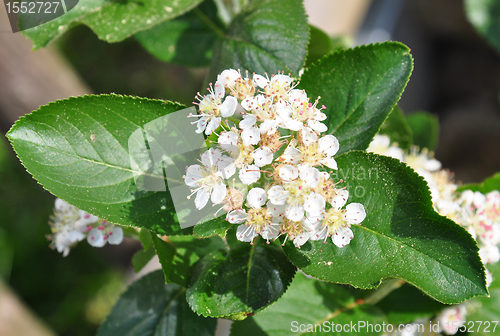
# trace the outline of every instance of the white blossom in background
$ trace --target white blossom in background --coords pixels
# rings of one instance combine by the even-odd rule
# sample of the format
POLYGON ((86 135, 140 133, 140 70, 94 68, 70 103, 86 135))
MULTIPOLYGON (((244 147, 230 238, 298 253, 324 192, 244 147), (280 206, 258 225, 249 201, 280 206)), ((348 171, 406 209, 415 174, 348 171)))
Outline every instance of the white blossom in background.
POLYGON ((95 247, 101 247, 108 243, 117 245, 121 243, 123 239, 123 232, 122 228, 99 218, 75 207, 60 199, 56 198, 54 213, 49 223, 52 233, 46 237, 51 241, 50 246, 55 249, 66 257, 69 253, 71 248, 79 242, 87 238, 88 243, 95 247))
MULTIPOLYGON (((468 190, 458 191, 458 186, 453 180, 453 175, 447 170, 441 169, 441 163, 432 157, 431 153, 425 148, 420 151, 414 146, 409 153, 405 153, 395 144, 391 145, 389 137, 377 134, 367 150, 382 155, 396 157, 410 166, 425 179, 429 186, 435 210, 440 214, 449 218, 465 228, 477 242, 479 247, 479 255, 484 265, 494 264, 500 261, 500 251, 498 246, 500 242, 500 193, 497 189, 486 194, 476 191, 468 190)), ((461 326, 461 321, 465 321, 466 308, 463 304, 443 310, 436 320, 440 322, 441 330, 444 334, 451 335, 456 333, 456 328, 451 328, 454 320, 454 326, 461 326)), ((488 288, 494 280, 492 274, 486 269, 486 284, 488 288)))
POLYGON ((325 123, 326 115, 322 112, 326 107, 318 108, 319 96, 313 103, 304 90, 297 90, 295 80, 282 72, 272 76, 255 74, 251 77, 233 69, 226 69, 218 75, 215 87, 209 89, 210 93, 205 96, 198 95, 200 120, 196 132, 209 134, 210 152, 218 158, 223 158, 224 164, 220 164, 216 159, 207 164, 188 166, 184 178, 187 185, 193 188, 192 192, 197 194, 194 205, 198 209, 203 208, 211 197, 213 204, 224 204, 214 215, 223 209, 227 211, 226 220, 233 224, 239 224, 236 235, 238 240, 251 243, 259 235, 268 242, 282 235, 299 248, 309 240, 331 236, 334 243, 339 247, 345 246, 354 237, 349 225, 360 224, 366 215, 363 205, 356 203, 346 205, 347 198, 336 208, 334 199, 338 195, 345 195, 345 190, 335 188, 340 181, 333 181, 325 169, 337 169, 337 163, 334 158, 340 147, 338 140, 334 135, 323 135, 327 128, 325 123), (334 210, 327 208, 327 201, 331 202, 334 210), (231 188, 231 196, 227 196, 231 188))

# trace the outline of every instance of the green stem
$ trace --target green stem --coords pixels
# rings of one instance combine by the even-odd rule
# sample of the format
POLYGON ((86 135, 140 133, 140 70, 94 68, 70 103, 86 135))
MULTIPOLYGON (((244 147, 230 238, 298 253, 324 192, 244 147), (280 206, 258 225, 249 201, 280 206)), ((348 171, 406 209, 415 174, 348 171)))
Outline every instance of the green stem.
POLYGON ((396 279, 389 279, 384 282, 372 293, 364 300, 364 304, 373 305, 374 305, 380 301, 396 289, 402 286, 405 282, 404 280, 396 279))
POLYGON ((227 119, 238 125, 240 121, 240 120, 232 116, 228 117, 227 118, 227 119))
POLYGON ((207 16, 198 8, 194 8, 193 10, 195 14, 199 17, 201 21, 207 25, 216 35, 222 38, 226 37, 225 36, 224 32, 207 16))
POLYGON ((214 0, 215 3, 217 8, 219 17, 223 23, 227 26, 230 24, 232 17, 231 19, 231 15, 229 11, 225 5, 223 0, 214 0))

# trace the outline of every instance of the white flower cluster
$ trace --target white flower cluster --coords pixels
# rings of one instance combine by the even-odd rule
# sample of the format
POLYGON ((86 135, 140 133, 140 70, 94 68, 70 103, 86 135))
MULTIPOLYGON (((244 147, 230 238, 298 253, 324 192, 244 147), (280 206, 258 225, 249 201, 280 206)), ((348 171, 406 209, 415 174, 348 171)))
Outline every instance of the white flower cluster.
MULTIPOLYGON (((500 192, 495 190, 485 195, 471 190, 457 191, 458 185, 454 183, 452 174, 447 170, 441 169, 441 163, 437 160, 432 158, 432 154, 423 148, 420 153, 416 147, 412 147, 410 153, 406 153, 395 144, 391 145, 389 137, 385 135, 377 135, 369 146, 368 151, 396 158, 408 164, 427 181, 431 192, 432 200, 435 210, 440 214, 449 218, 467 229, 477 242, 480 249, 479 254, 484 265, 497 263, 500 259, 500 254, 498 246, 500 242, 500 192)), ((442 327, 440 331, 447 335, 454 335, 465 319, 466 309, 465 305, 458 305, 443 310, 436 319, 442 327)), ((489 287, 493 280, 491 273, 486 268, 486 282, 489 287)))
MULTIPOLYGON (((412 148, 408 154, 403 152, 399 147, 390 144, 389 138, 384 135, 377 135, 370 145, 368 150, 378 154, 392 156, 405 162, 426 180, 430 188, 434 207, 438 213, 451 219, 467 229, 472 236, 476 239, 480 248, 479 254, 484 265, 497 263, 500 259, 500 252, 498 246, 500 242, 500 192, 495 190, 485 195, 477 191, 466 190, 461 192, 457 191, 458 185, 454 183, 451 172, 441 169, 441 163, 435 159, 434 160, 425 148, 419 153, 416 148, 412 148)), ((490 285, 492 281, 491 273, 487 270, 487 284, 490 285)))
POLYGON ((49 224, 51 228, 52 234, 46 237, 51 241, 50 247, 57 249, 65 258, 69 253, 72 246, 86 238, 89 244, 95 247, 103 247, 108 242, 115 245, 120 244, 123 239, 123 232, 122 228, 108 222, 77 208, 58 198, 55 202, 54 214, 51 218, 49 224))
POLYGON ((200 163, 189 166, 184 177, 186 184, 193 188, 191 195, 196 194, 195 205, 198 210, 204 208, 210 199, 214 204, 220 204, 227 213, 226 220, 233 224, 240 224, 237 230, 237 237, 240 241, 251 242, 259 235, 268 241, 285 234, 298 248, 310 239, 326 241, 329 236, 338 248, 347 245, 353 237, 350 225, 362 223, 366 215, 363 205, 358 203, 350 203, 343 209, 349 195, 348 190, 338 189, 323 168, 337 169, 337 163, 333 157, 339 149, 338 139, 332 135, 320 135, 328 129, 323 122, 327 117, 322 111, 325 107, 317 108, 318 100, 311 103, 305 91, 296 89, 292 78, 281 73, 269 78, 254 74, 252 78, 242 76, 239 71, 228 69, 219 74, 214 86, 210 85, 209 94, 202 96, 198 94, 199 114, 188 116, 201 118, 196 123, 198 133, 205 132, 211 142, 211 148, 201 155, 200 163), (227 184, 232 177, 232 185, 227 184))

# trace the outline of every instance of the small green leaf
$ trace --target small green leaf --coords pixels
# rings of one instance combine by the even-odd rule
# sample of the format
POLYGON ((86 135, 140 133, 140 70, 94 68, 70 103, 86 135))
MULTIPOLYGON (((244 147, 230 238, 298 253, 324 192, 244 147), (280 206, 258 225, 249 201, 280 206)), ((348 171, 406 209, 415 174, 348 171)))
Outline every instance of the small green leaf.
POLYGON ((305 71, 301 79, 299 88, 306 90, 311 99, 321 96, 320 104, 325 105, 328 118, 325 122, 328 127, 328 132, 335 135, 341 144, 339 154, 357 149, 365 150, 399 99, 409 79, 413 66, 412 58, 407 47, 397 42, 384 42, 386 43, 358 47, 340 51, 325 57, 305 71))
POLYGON ((165 278, 165 283, 170 283, 170 274, 174 257, 176 252, 175 248, 172 244, 161 239, 154 233, 151 232, 151 236, 155 251, 158 256, 165 278))
POLYGON ((146 229, 141 229, 139 235, 139 239, 144 249, 148 249, 153 246, 152 244, 153 242, 151 234, 151 231, 150 231, 146 229))
POLYGON ((327 54, 333 51, 333 42, 331 38, 323 31, 315 26, 309 25, 310 31, 310 39, 307 50, 308 50, 308 53, 306 61, 305 66, 308 67, 315 62, 327 54))
POLYGON ((136 252, 133 256, 131 261, 135 272, 138 273, 143 269, 146 265, 156 254, 156 253, 155 249, 151 246, 149 248, 145 249, 144 248, 136 252))
POLYGON ((437 145, 439 136, 439 122, 437 118, 431 114, 426 112, 417 112, 407 116, 407 120, 408 124, 412 130, 413 136, 413 144, 421 148, 426 148, 431 151, 434 151, 437 145))
POLYGON ((458 191, 470 190, 474 191, 478 191, 484 194, 486 194, 490 192, 495 190, 499 190, 500 192, 500 172, 484 180, 482 183, 478 184, 468 184, 458 187, 458 191))
POLYGON ((250 314, 259 312, 280 298, 292 280, 296 270, 294 266, 289 262, 279 247, 274 244, 267 244, 261 239, 252 245, 248 244, 241 244, 230 250, 228 255, 225 251, 217 250, 202 258, 193 271, 186 294, 188 302, 195 312, 204 316, 219 317, 226 317, 236 320, 242 320, 250 314))
POLYGON ((200 18, 206 17, 222 30, 223 25, 217 20, 217 11, 215 6, 212 1, 204 1, 199 7, 173 20, 169 20, 157 25, 150 29, 137 33, 135 37, 143 47, 160 60, 185 66, 190 66, 197 67, 210 65, 212 54, 212 48, 217 36, 208 24, 200 18))
POLYGON ((118 335, 137 336, 148 336, 172 335, 179 336, 190 335, 211 336, 215 335, 216 320, 199 316, 192 311, 185 300, 185 289, 174 284, 165 284, 163 275, 161 271, 156 271, 145 276, 131 285, 119 299, 97 333, 98 336, 114 336, 118 335))
POLYGON ((465 229, 452 221, 436 213, 432 206, 429 189, 423 179, 410 168, 396 159, 363 152, 354 151, 340 156, 336 159, 340 169, 332 172, 332 178, 337 181, 343 179, 344 183, 338 186, 345 186, 349 192, 349 199, 347 203, 357 202, 363 204, 367 215, 360 226, 356 225, 350 226, 355 236, 349 245, 339 248, 328 238, 325 244, 321 241, 309 241, 299 249, 289 242, 284 246, 284 251, 293 263, 307 274, 322 280, 352 285, 364 289, 377 287, 381 280, 388 277, 403 279, 417 287, 433 298, 444 303, 458 303, 475 296, 488 295, 484 278, 484 267, 479 258, 477 244, 465 229))
POLYGON ((391 143, 397 143, 399 147, 405 150, 409 150, 413 142, 413 134, 405 116, 400 108, 396 105, 393 109, 384 123, 380 129, 379 133, 386 135, 391 139, 391 143))
MULTIPOLYGON (((168 192, 161 159, 151 160, 146 148, 144 135, 170 147, 161 149, 167 153, 191 146, 200 147, 204 144, 204 136, 199 137, 197 146, 194 136, 187 137, 186 126, 191 127, 185 113, 172 113, 185 107, 176 103, 121 96, 113 94, 72 98, 51 103, 18 120, 7 135, 23 165, 47 190, 81 209, 114 223, 142 227, 163 235, 191 234, 192 228, 181 229, 170 192, 168 192), (166 136, 156 138, 152 128, 157 129, 166 136), (136 164, 135 156, 144 161, 136 164), (136 143, 143 141, 143 149, 136 143), (153 171, 145 170, 151 164, 153 171), (139 164, 147 166, 144 170, 139 164), (134 147, 129 149, 129 142, 134 147)), ((181 179, 186 165, 195 161, 187 148, 187 155, 177 155, 180 161, 168 168, 170 173, 181 179)), ((188 208, 193 202, 183 198, 188 208)))
MULTIPOLYGON (((148 29, 162 22, 180 15, 199 4, 202 0, 153 0, 131 1, 81 0, 72 10, 56 19, 38 26, 23 31, 22 34, 32 41, 34 50, 43 47, 69 29, 79 24, 84 24, 90 27, 100 39, 110 42, 118 42, 140 31, 148 29)), ((19 26, 22 31, 24 26, 31 27, 32 15, 19 16, 19 26)))
POLYGON ((193 233, 196 237, 201 238, 208 238, 216 235, 220 235, 221 237, 225 237, 228 230, 232 225, 232 224, 225 220, 225 217, 218 217, 206 222, 194 226, 193 233))
POLYGON ((494 0, 466 0, 464 3, 465 11, 468 19, 476 29, 480 33, 484 36, 489 43, 499 51, 500 51, 500 1, 494 0))
POLYGON ((170 273, 169 280, 184 287, 187 287, 187 283, 194 265, 204 256, 217 249, 223 249, 226 247, 222 239, 217 236, 207 239, 199 239, 193 236, 175 236, 169 237, 169 241, 175 246, 176 250, 172 263, 172 267, 170 273))
POLYGON ((295 334, 300 335, 316 331, 315 335, 380 335, 382 331, 376 332, 367 328, 367 324, 382 324, 385 320, 383 315, 377 307, 356 304, 355 299, 346 288, 312 279, 307 279, 303 274, 297 274, 289 288, 280 300, 264 311, 243 321, 233 322, 230 336, 242 336, 246 335, 265 336, 281 336, 295 334), (335 330, 335 325, 347 325, 343 333, 335 330))
POLYGON ((289 73, 297 74, 303 66, 307 53, 306 47, 309 39, 309 29, 307 23, 307 18, 302 1, 298 0, 283 1, 279 0, 256 0, 247 3, 240 14, 233 19, 226 33, 219 32, 219 38, 214 49, 213 61, 209 77, 213 81, 222 70, 229 68, 247 70, 251 73, 255 72, 262 75, 266 72, 272 74, 282 71, 289 73))

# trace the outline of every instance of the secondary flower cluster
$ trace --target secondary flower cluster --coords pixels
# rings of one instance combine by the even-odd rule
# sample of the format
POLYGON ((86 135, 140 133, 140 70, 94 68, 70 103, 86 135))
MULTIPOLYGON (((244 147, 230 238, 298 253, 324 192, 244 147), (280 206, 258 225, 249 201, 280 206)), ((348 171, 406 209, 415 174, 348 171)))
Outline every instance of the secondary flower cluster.
MULTIPOLYGON (((500 193, 496 190, 483 194, 478 191, 466 190, 458 192, 458 185, 454 183, 452 175, 449 171, 441 169, 441 163, 431 157, 425 148, 419 153, 415 147, 406 155, 399 147, 390 144, 389 138, 384 135, 377 135, 367 150, 383 155, 393 156, 405 162, 424 178, 430 187, 433 204, 437 212, 451 219, 467 229, 472 236, 476 239, 480 248, 479 253, 484 265, 497 263, 500 259, 500 252, 498 246, 500 242, 500 193)), ((492 281, 491 273, 487 270, 487 284, 489 285, 492 281)))
MULTIPOLYGON (((500 254, 498 246, 500 242, 500 193, 497 189, 486 194, 470 190, 458 191, 458 185, 454 183, 452 174, 447 170, 441 169, 441 163, 432 157, 431 153, 424 149, 419 152, 416 147, 411 148, 410 152, 406 153, 395 144, 391 144, 389 137, 382 135, 377 135, 369 146, 368 151, 396 158, 406 163, 424 178, 429 186, 435 210, 442 215, 447 217, 466 228, 478 243, 480 249, 479 254, 484 265, 497 263, 500 259, 500 254)), ((436 319, 443 326, 440 331, 448 335, 454 335, 465 320, 466 309, 464 305, 458 305, 453 307, 445 309, 436 319)), ((492 275, 486 268, 486 279, 488 287, 493 280, 492 275)))
POLYGON ((49 224, 51 228, 52 234, 47 236, 51 242, 50 246, 63 254, 64 257, 68 255, 72 246, 86 238, 89 244, 95 247, 103 247, 108 242, 115 245, 120 244, 123 239, 123 232, 122 228, 108 222, 77 208, 58 198, 55 202, 54 214, 51 218, 49 224))
POLYGON ((279 73, 270 78, 257 75, 243 77, 239 71, 228 69, 219 74, 214 86, 210 85, 209 94, 203 96, 198 93, 199 114, 188 116, 201 118, 196 123, 198 133, 206 132, 211 148, 202 154, 198 164, 189 166, 184 177, 187 185, 193 188, 191 195, 197 194, 194 202, 196 209, 203 209, 207 204, 209 199, 227 213, 226 220, 233 224, 240 224, 237 230, 237 237, 240 241, 251 242, 259 235, 269 241, 283 234, 299 248, 309 239, 326 241, 329 236, 338 248, 347 245, 353 237, 351 224, 360 224, 366 216, 363 205, 358 203, 346 204, 349 194, 347 190, 336 188, 336 184, 322 168, 337 169, 337 163, 333 157, 339 149, 339 142, 334 135, 320 135, 328 129, 323 122, 327 117, 322 111, 325 107, 317 108, 318 100, 311 102, 305 91, 297 89, 291 77, 279 73))

